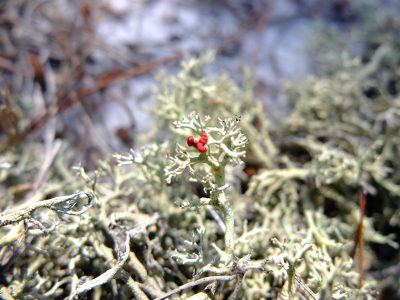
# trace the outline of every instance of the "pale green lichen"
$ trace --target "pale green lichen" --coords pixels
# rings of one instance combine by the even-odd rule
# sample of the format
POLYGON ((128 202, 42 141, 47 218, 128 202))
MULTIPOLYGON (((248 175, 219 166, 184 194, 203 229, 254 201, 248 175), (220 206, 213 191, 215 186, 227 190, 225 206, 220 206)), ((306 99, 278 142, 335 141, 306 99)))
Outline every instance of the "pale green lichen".
POLYGON ((70 155, 61 147, 48 177, 34 194, 27 194, 24 183, 33 181, 41 164, 38 159, 44 148, 35 144, 5 153, 0 162, 1 213, 0 218, 1 298, 75 298, 88 293, 97 298, 165 299, 172 296, 183 299, 209 299, 219 297, 245 299, 375 299, 383 277, 396 289, 400 289, 396 279, 388 277, 392 268, 371 272, 371 266, 381 268, 371 244, 384 244, 394 248, 398 246, 394 237, 381 230, 379 226, 398 226, 400 183, 399 167, 400 141, 400 98, 391 88, 399 86, 398 67, 398 42, 389 39, 385 45, 375 47, 364 63, 349 56, 342 57, 337 67, 310 79, 306 84, 288 86, 287 95, 294 103, 290 115, 272 127, 259 101, 253 98, 251 77, 247 72, 242 87, 225 75, 207 76, 204 70, 212 55, 186 60, 177 76, 163 75, 155 94, 155 112, 159 126, 157 134, 146 138, 152 142, 127 154, 116 154, 113 160, 100 162, 97 172, 88 172, 81 165, 75 168, 76 177, 65 164, 70 155), (382 204, 383 208, 363 218, 364 262, 365 268, 361 287, 359 283, 358 257, 352 258, 356 231, 361 221, 357 195, 359 190, 366 191, 368 204, 382 204), (185 144, 189 135, 197 136, 207 133, 206 153, 185 144), (15 207, 17 202, 24 202, 24 207, 15 207), (370 96, 371 87, 378 94, 370 96))

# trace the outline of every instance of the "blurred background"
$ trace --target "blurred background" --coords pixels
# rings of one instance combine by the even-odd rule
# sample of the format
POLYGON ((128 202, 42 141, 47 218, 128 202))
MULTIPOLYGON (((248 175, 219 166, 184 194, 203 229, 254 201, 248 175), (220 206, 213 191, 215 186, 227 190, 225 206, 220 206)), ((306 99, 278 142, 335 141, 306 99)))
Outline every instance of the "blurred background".
POLYGON ((317 30, 322 27, 329 27, 338 35, 346 36, 346 43, 335 45, 338 56, 345 49, 362 53, 362 41, 350 41, 348 33, 363 26, 362 12, 366 3, 371 7, 391 6, 393 1, 356 1, 336 0, 328 1, 306 0, 255 1, 232 0, 206 1, 182 0, 160 1, 138 0, 67 1, 19 0, 12 1, 2 0, 0 4, 0 76, 1 104, 13 103, 14 109, 4 109, 1 117, 8 128, 13 121, 18 123, 17 129, 2 128, 1 150, 25 138, 42 138, 45 125, 55 128, 57 137, 65 139, 72 143, 80 160, 91 162, 105 154, 135 146, 135 134, 149 131, 153 121, 148 114, 152 104, 151 88, 155 83, 155 76, 159 71, 174 72, 178 69, 180 60, 186 56, 199 54, 211 49, 218 54, 209 72, 228 72, 230 76, 240 81, 243 66, 252 68, 254 73, 256 94, 264 103, 270 118, 277 120, 287 113, 288 107, 281 90, 283 80, 303 81, 309 72, 315 72, 319 69, 318 58, 326 49, 318 51, 317 30), (6 130, 19 130, 19 137, 15 141, 6 138, 6 130))

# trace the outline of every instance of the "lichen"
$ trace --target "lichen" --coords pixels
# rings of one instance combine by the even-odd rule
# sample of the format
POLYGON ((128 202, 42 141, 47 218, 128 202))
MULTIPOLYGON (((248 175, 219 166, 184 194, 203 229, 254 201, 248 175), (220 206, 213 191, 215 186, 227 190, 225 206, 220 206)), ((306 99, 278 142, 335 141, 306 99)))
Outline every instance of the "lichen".
MULTIPOLYGON (((97 298, 165 299, 171 297, 186 299, 228 298, 236 299, 375 299, 382 288, 379 281, 388 272, 375 257, 377 244, 397 249, 397 239, 386 231, 398 227, 400 184, 400 138, 399 60, 394 59, 400 50, 397 40, 388 38, 384 43, 371 40, 370 51, 363 62, 350 54, 337 58, 335 68, 324 70, 301 85, 288 85, 286 95, 293 104, 290 114, 279 123, 272 123, 253 93, 253 82, 248 71, 240 85, 226 75, 206 76, 205 67, 212 62, 212 53, 185 60, 177 75, 160 75, 155 94, 154 115, 158 122, 154 134, 146 137, 147 144, 126 154, 117 154, 100 162, 96 171, 90 172, 80 165, 71 170, 67 151, 62 147, 48 176, 36 190, 25 183, 35 182, 35 175, 41 166, 35 157, 43 151, 43 145, 33 143, 28 147, 17 147, 4 154, 0 161, 0 178, 1 212, 0 219, 1 297, 12 299, 76 298, 88 293, 97 298)), ((399 284, 389 278, 391 286, 398 290, 399 284)))

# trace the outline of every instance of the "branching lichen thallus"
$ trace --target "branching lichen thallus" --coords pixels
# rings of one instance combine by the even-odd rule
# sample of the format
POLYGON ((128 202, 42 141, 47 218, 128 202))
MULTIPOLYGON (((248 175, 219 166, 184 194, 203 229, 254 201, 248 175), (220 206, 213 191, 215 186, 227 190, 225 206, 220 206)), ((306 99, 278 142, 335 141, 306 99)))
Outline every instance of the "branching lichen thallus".
POLYGON ((170 164, 165 168, 166 179, 169 184, 174 177, 182 175, 186 171, 190 172, 193 180, 201 183, 204 189, 208 194, 210 198, 200 198, 192 197, 186 202, 181 204, 182 207, 198 207, 208 205, 213 206, 220 212, 225 225, 224 241, 225 247, 224 252, 230 260, 233 256, 235 232, 234 231, 234 213, 232 205, 232 201, 228 194, 229 188, 225 176, 227 164, 236 165, 241 163, 242 159, 245 155, 245 150, 248 140, 246 136, 240 131, 239 124, 240 118, 236 117, 224 119, 219 119, 219 127, 206 126, 210 119, 209 117, 205 117, 203 122, 197 112, 192 112, 188 118, 173 123, 174 129, 176 133, 186 137, 186 141, 187 145, 183 146, 177 143, 175 154, 170 157, 170 164))

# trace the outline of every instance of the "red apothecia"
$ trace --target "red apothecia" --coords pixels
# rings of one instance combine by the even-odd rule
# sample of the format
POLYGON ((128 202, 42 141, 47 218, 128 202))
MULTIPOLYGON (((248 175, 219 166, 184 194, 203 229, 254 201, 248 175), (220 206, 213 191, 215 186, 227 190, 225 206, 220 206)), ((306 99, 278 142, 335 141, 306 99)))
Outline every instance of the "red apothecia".
POLYGON ((198 150, 199 152, 203 153, 207 151, 206 145, 208 141, 208 137, 206 133, 204 132, 203 132, 200 137, 199 140, 197 140, 192 136, 188 136, 187 141, 188 146, 195 146, 198 150))

